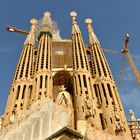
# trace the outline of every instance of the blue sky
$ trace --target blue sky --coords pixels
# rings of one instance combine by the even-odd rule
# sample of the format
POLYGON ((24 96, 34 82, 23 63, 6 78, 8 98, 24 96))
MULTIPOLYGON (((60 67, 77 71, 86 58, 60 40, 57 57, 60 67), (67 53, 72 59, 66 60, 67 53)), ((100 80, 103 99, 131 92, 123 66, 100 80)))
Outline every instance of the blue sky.
MULTIPOLYGON (((61 0, 58 1, 54 0, 35 0, 37 1, 29 0, 20 1, 18 0, 1 0, 0 5, 0 115, 4 112, 5 107, 10 86, 15 69, 17 63, 22 49, 25 36, 20 34, 6 32, 5 25, 12 25, 22 29, 29 30, 30 26, 29 21, 31 18, 35 18, 39 19, 43 17, 43 13, 48 10, 52 13, 52 19, 57 22, 61 33, 62 38, 71 38, 71 21, 70 12, 74 10, 78 13, 77 19, 84 37, 85 44, 88 44, 88 37, 86 28, 85 19, 89 17, 93 19, 93 23, 94 29, 98 37, 103 48, 109 48, 120 51, 121 50, 125 34, 129 32, 130 36, 129 49, 134 59, 140 72, 140 0, 109 0, 105 1, 97 0, 61 0)), ((135 111, 136 117, 140 118, 140 90, 131 71, 128 63, 126 63, 125 68, 126 68, 122 85, 119 91, 125 111, 129 119, 128 111, 130 108, 135 111)), ((121 64, 122 55, 116 55, 109 53, 105 53, 113 73, 116 83, 118 83, 121 64)))

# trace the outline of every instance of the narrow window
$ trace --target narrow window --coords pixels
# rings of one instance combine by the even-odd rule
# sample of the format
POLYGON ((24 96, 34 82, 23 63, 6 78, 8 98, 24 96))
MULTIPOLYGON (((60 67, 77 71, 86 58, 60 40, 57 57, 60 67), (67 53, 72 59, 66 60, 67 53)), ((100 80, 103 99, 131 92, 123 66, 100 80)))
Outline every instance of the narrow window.
POLYGON ((47 88, 47 76, 45 76, 45 88, 47 88))
POLYGON ((26 86, 24 84, 22 95, 22 99, 24 99, 24 97, 26 86))
POLYGON ((104 118, 103 120, 103 115, 104 114, 100 113, 100 118, 101 124, 103 131, 105 129, 104 118))
POLYGON ((20 98, 19 97, 20 90, 20 86, 18 86, 17 93, 17 98, 16 99, 20 98))
POLYGON ((100 90, 98 86, 99 85, 94 84, 94 89, 97 100, 98 104, 101 104, 102 102, 101 95, 100 94, 100 90))
POLYGON ((30 85, 29 88, 29 99, 31 99, 32 91, 32 85, 30 85))
POLYGON ((15 104, 15 108, 17 108, 17 104, 15 104))
POLYGON ((103 83, 102 86, 102 87, 106 101, 107 106, 108 105, 108 101, 106 91, 103 83))
POLYGON ((40 76, 40 90, 42 88, 42 84, 43 76, 40 76))
POLYGON ((80 75, 78 75, 80 86, 81 88, 81 82, 80 75))
POLYGON ((97 92, 96 84, 94 84, 94 89, 96 97, 98 97, 97 92))
POLYGON ((86 78, 85 74, 84 76, 83 74, 84 86, 87 87, 86 78))
POLYGON ((109 84, 107 84, 108 89, 110 97, 112 98, 112 92, 109 84))
POLYGON ((113 105, 115 105, 115 104, 112 92, 110 85, 111 84, 107 84, 108 89, 110 97, 111 97, 113 101, 112 102, 113 105))
POLYGON ((97 88, 99 100, 100 100, 100 105, 102 103, 102 99, 100 89, 98 84, 97 83, 97 88))
POLYGON ((110 122, 113 124, 112 118, 110 116, 110 122))

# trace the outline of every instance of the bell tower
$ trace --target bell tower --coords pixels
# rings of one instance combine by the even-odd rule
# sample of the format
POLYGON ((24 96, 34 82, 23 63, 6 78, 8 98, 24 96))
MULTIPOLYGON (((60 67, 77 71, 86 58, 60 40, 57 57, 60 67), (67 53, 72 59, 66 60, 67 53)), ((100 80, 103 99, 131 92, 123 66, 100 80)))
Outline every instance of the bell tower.
POLYGON ((8 125, 10 123, 8 118, 11 116, 18 116, 18 117, 27 109, 29 104, 29 100, 31 99, 33 88, 34 67, 34 57, 35 39, 35 29, 36 31, 35 25, 37 22, 37 20, 36 19, 32 19, 30 22, 32 25, 29 33, 24 43, 24 46, 18 63, 16 69, 11 86, 9 93, 8 99, 6 107, 4 122, 4 125, 8 125))
MULTIPOLYGON (((95 104, 96 100, 94 100, 93 95, 93 89, 91 83, 92 80, 90 74, 90 69, 87 55, 81 32, 78 25, 77 24, 76 18, 77 14, 76 12, 71 12, 72 22, 72 46, 73 60, 73 64, 74 86, 75 92, 74 99, 75 109, 76 115, 75 113, 76 123, 76 129, 84 133, 88 121, 92 122, 93 124, 93 119, 95 116, 96 108, 95 104)), ((97 120, 96 120, 97 122, 99 121, 97 120)))
POLYGON ((92 82, 92 86, 97 99, 97 102, 96 107, 97 105, 100 109, 101 107, 102 112, 100 112, 100 116, 102 128, 104 131, 104 129, 108 129, 108 132, 111 134, 116 134, 123 133, 128 135, 129 134, 130 136, 130 130, 129 130, 127 122, 122 105, 120 99, 116 86, 114 79, 109 66, 102 49, 97 37, 94 32, 91 23, 92 25, 92 20, 90 19, 86 19, 88 34, 89 32, 89 46, 91 55, 92 73, 93 73, 92 78, 93 76, 92 82))
POLYGON ((40 29, 40 33, 38 37, 38 42, 39 40, 38 46, 36 59, 35 70, 35 91, 33 97, 34 95, 34 100, 36 101, 41 98, 45 97, 50 98, 52 98, 52 72, 51 70, 52 66, 51 62, 52 56, 51 57, 52 51, 52 39, 53 37, 52 32, 53 30, 51 16, 50 12, 45 12, 44 15, 42 23, 40 29))

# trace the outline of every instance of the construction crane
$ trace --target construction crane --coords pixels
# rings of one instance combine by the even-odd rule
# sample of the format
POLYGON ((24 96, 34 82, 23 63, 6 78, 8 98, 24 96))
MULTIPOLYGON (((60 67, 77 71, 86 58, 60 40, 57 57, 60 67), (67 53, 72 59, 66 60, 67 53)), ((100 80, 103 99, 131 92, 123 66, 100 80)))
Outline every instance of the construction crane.
POLYGON ((6 26, 7 28, 5 29, 9 32, 15 32, 27 35, 28 33, 29 35, 29 32, 19 29, 16 28, 8 25, 6 26))
MULTIPOLYGON (((115 54, 116 55, 120 54, 120 52, 116 50, 113 50, 109 48, 102 48, 101 47, 102 51, 109 53, 115 54)), ((89 45, 87 45, 86 44, 85 49, 87 53, 87 54, 91 54, 90 53, 89 45)))
POLYGON ((140 86, 140 75, 138 70, 132 57, 128 49, 129 35, 130 34, 126 34, 126 35, 124 43, 123 48, 121 52, 123 55, 122 61, 122 65, 120 73, 120 77, 119 88, 122 82, 123 72, 124 74, 125 63, 126 57, 130 65, 130 67, 134 75, 139 86, 140 86))

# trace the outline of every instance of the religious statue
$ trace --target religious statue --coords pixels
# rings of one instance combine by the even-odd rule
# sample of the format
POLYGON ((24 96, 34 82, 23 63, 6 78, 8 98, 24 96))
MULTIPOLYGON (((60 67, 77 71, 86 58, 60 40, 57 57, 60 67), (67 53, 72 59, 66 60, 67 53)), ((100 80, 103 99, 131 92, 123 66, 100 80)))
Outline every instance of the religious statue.
POLYGON ((131 124, 132 129, 131 127, 132 133, 132 135, 135 140, 140 140, 140 126, 137 119, 136 119, 133 111, 131 110, 129 110, 130 118, 130 120, 132 121, 131 124))
POLYGON ((120 115, 116 107, 114 107, 114 114, 115 118, 116 132, 119 133, 125 131, 125 127, 124 126, 120 120, 120 115))
POLYGON ((85 113, 86 118, 88 118, 92 116, 94 116, 93 112, 92 108, 93 110, 92 105, 92 100, 88 97, 90 96, 86 95, 85 103, 86 115, 85 113))

